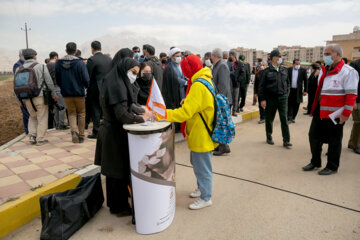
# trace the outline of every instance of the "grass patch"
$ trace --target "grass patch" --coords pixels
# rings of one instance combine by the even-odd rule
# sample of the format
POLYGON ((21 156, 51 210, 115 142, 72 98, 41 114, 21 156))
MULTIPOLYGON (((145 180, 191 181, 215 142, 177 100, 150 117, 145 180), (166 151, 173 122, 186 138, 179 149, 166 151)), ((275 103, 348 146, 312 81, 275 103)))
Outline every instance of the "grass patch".
POLYGON ((41 184, 35 187, 31 188, 31 191, 34 191, 44 186, 42 185, 44 184, 41 184))
POLYGON ((15 201, 20 198, 18 197, 14 197, 16 198, 10 198, 5 202, 10 202, 15 201))
POLYGON ((3 81, 13 79, 13 75, 0 75, 0 81, 3 81))

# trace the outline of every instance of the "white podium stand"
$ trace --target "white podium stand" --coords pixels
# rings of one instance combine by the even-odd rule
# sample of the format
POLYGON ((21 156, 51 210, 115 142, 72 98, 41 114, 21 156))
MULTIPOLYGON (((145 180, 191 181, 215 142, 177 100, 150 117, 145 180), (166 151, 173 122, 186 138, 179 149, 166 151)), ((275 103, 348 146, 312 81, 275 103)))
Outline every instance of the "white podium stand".
POLYGON ((141 124, 123 125, 124 129, 128 132, 131 175, 133 194, 133 198, 137 233, 142 234, 151 234, 163 231, 172 223, 175 213, 175 207, 176 203, 175 196, 175 156, 174 151, 175 147, 175 143, 174 139, 175 133, 173 124, 166 122, 146 122, 147 125, 141 124))

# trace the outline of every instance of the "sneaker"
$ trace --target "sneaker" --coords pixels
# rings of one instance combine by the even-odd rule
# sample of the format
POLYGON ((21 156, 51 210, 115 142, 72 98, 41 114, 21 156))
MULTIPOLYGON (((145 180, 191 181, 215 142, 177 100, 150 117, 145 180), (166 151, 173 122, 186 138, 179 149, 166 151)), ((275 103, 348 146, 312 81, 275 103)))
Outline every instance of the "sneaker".
POLYGON ((79 137, 77 132, 72 132, 72 142, 75 143, 79 143, 79 137))
POLYGON ((36 136, 30 135, 29 140, 30 143, 32 144, 36 144, 36 136))
POLYGON ((84 138, 83 137, 79 137, 79 143, 84 143, 84 138))
POLYGON ((199 198, 200 199, 195 200, 192 204, 189 205, 189 209, 194 210, 196 210, 204 208, 212 205, 212 203, 211 199, 207 201, 204 200, 199 198))
POLYGON ((201 194, 201 191, 198 189, 194 190, 193 192, 191 192, 189 196, 192 198, 199 198, 201 194))
POLYGON ((45 140, 41 141, 37 141, 36 143, 36 146, 41 146, 49 142, 47 141, 49 140, 45 140))

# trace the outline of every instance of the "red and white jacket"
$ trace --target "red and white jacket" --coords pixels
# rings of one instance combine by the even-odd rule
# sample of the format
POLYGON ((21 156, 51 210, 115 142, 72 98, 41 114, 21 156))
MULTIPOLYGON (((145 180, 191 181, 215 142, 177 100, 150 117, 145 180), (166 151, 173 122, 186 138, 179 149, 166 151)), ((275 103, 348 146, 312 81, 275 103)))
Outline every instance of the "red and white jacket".
POLYGON ((353 110, 353 107, 356 101, 359 76, 355 69, 350 66, 345 64, 342 59, 335 67, 334 69, 327 73, 325 68, 323 66, 318 79, 319 79, 319 87, 321 87, 321 81, 323 81, 320 98, 320 119, 329 118, 329 114, 330 114, 339 109, 344 107, 343 116, 348 117, 350 116, 353 110))

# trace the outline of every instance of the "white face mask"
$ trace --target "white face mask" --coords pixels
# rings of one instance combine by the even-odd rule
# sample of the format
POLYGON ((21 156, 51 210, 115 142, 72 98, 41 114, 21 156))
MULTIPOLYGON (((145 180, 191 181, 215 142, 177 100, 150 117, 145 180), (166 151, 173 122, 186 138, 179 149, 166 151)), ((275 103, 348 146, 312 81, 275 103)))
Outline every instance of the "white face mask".
POLYGON ((182 59, 181 57, 175 57, 175 62, 176 64, 180 64, 180 63, 182 59))
POLYGON ((127 73, 127 75, 132 85, 135 81, 136 81, 137 77, 138 76, 132 73, 134 72, 130 71, 127 73))
POLYGON ((261 68, 260 66, 261 70, 265 69, 265 66, 261 66, 261 68))
POLYGON ((212 65, 210 59, 206 59, 208 60, 205 60, 205 65, 209 67, 212 65))
POLYGON ((278 62, 276 62, 280 65, 282 62, 282 58, 279 58, 278 62))
POLYGON ((295 65, 295 67, 293 67, 297 70, 298 70, 300 69, 300 65, 295 65))

